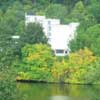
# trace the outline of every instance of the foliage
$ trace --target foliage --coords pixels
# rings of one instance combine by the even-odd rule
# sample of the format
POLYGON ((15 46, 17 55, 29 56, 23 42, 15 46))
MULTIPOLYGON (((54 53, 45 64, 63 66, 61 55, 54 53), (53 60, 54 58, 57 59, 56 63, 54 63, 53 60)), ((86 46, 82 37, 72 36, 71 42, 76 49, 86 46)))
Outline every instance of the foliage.
POLYGON ((22 52, 23 62, 26 63, 32 64, 38 67, 40 67, 41 65, 41 67, 45 66, 46 67, 50 67, 53 61, 52 57, 54 57, 52 55, 51 48, 45 44, 44 45, 42 44, 36 44, 34 45, 26 45, 23 49, 22 47, 22 52), (49 66, 46 65, 47 62, 49 66))
MULTIPOLYGON (((93 83, 93 80, 90 78, 93 73, 93 72, 96 68, 95 69, 94 64, 97 58, 94 56, 93 57, 93 53, 89 50, 86 48, 83 50, 79 50, 78 52, 70 54, 68 63, 69 63, 70 70, 71 70, 69 74, 70 74, 69 77, 68 81, 67 79, 66 81, 73 83, 82 83, 80 84, 84 83, 82 84, 87 83, 85 84, 93 83), (88 76, 90 77, 87 77, 88 75, 88 73, 92 74, 88 76)), ((94 79, 96 78, 91 77, 94 79)))
POLYGON ((0 0, 0 100, 19 100, 23 96, 19 97, 17 94, 16 86, 15 81, 16 72, 18 72, 18 76, 17 79, 36 80, 38 81, 55 82, 80 83, 91 84, 100 83, 100 49, 99 51, 100 45, 99 47, 100 39, 100 12, 100 0, 0 0), (81 24, 80 25, 77 31, 77 37, 72 41, 71 46, 72 53, 69 56, 69 58, 60 58, 54 56, 51 51, 50 47, 45 44, 47 41, 42 30, 41 26, 40 26, 36 24, 29 24, 25 29, 24 18, 25 12, 32 12, 38 14, 45 15, 48 17, 56 18, 60 18, 63 24, 64 23, 68 23, 73 21, 77 21, 81 24), (13 38, 11 37, 15 35, 19 35, 20 39, 18 40, 11 39, 13 38), (25 45, 28 43, 30 45, 25 45), (83 47, 88 47, 86 48, 83 47))
POLYGON ((26 28, 25 31, 25 33, 21 35, 21 42, 25 45, 27 43, 31 44, 40 43, 47 43, 47 39, 43 31, 42 27, 38 24, 33 23, 29 23, 26 28))
POLYGON ((92 50, 95 55, 100 56, 100 50, 99 52, 100 44, 99 46, 100 40, 100 31, 99 30, 100 24, 95 24, 97 25, 94 25, 90 27, 84 32, 85 31, 81 32, 80 31, 80 35, 79 33, 74 41, 73 40, 71 45, 72 51, 73 51, 77 50, 81 48, 84 48, 85 46, 89 48, 91 50, 92 50))
POLYGON ((73 20, 74 19, 76 21, 82 21, 85 15, 85 9, 84 5, 82 1, 81 1, 77 3, 76 4, 70 15, 70 16, 72 19, 73 20))
POLYGON ((17 79, 18 80, 32 80, 36 81, 53 82, 69 83, 84 84, 92 84, 99 83, 99 59, 100 61, 99 57, 94 56, 92 52, 87 48, 81 49, 75 53, 71 53, 69 56, 69 58, 62 58, 61 56, 61 60, 59 57, 54 57, 51 50, 50 49, 47 45, 39 44, 35 44, 37 45, 26 45, 22 50, 22 62, 18 63, 19 64, 16 66, 20 66, 18 73, 19 72, 17 79))
POLYGON ((72 83, 76 84, 74 83, 79 84, 77 83, 82 84, 92 84, 97 82, 99 80, 96 80, 96 72, 100 72, 98 71, 97 70, 98 67, 95 67, 98 65, 94 65, 98 62, 99 62, 95 56, 93 56, 93 53, 89 50, 86 48, 83 50, 79 50, 79 51, 75 53, 71 53, 69 56, 69 59, 66 60, 65 58, 62 62, 55 62, 53 66, 51 71, 53 76, 54 80, 58 82, 68 83, 72 83))
POLYGON ((97 23, 100 23, 100 12, 99 14, 100 10, 99 11, 100 7, 99 4, 100 6, 100 1, 98 0, 91 0, 91 5, 88 6, 88 9, 89 13, 93 14, 93 15, 97 21, 97 23))
POLYGON ((65 82, 64 77, 67 72, 68 64, 64 61, 60 61, 62 62, 54 62, 54 63, 51 70, 52 75, 54 83, 55 82, 59 82, 64 83, 65 82))
POLYGON ((15 69, 12 65, 13 60, 17 58, 13 56, 12 49, 8 48, 6 44, 5 47, 6 45, 6 51, 5 49, 1 52, 0 53, 0 100, 18 100, 20 98, 23 100, 23 96, 22 99, 19 93, 16 92, 18 92, 17 89, 15 79, 15 77, 17 73, 15 70, 15 69))
MULTIPOLYGON (((15 41, 12 40, 12 37, 15 33, 16 35, 17 30, 16 26, 18 25, 18 21, 22 20, 22 16, 21 18, 17 16, 20 11, 21 10, 13 11, 16 9, 11 9, 10 7, 5 11, 3 7, 5 6, 2 7, 3 10, 1 10, 0 15, 0 100, 18 100, 19 98, 19 93, 17 96, 16 92, 17 94, 16 84, 15 80, 16 72, 13 66, 12 67, 12 63, 16 58, 17 54, 15 54, 15 50, 16 44, 15 46, 15 41)), ((7 3, 6 0, 5 2, 7 3)), ((5 5, 6 7, 6 4, 5 5)))
POLYGON ((71 13, 71 15, 68 15, 71 17, 72 15, 72 20, 79 21, 80 23, 80 25, 77 31, 77 35, 75 39, 70 43, 70 45, 72 52, 75 51, 79 50, 80 49, 84 49, 82 48, 87 47, 91 50, 92 50, 95 55, 99 56, 100 52, 99 54, 99 48, 98 50, 99 46, 98 45, 100 41, 99 38, 100 33, 99 32, 99 18, 100 20, 99 16, 100 17, 98 12, 99 10, 99 6, 98 6, 100 3, 98 0, 91 0, 89 4, 90 5, 85 6, 83 2, 81 1, 76 3, 75 7, 74 8, 71 13))
POLYGON ((68 10, 67 9, 66 7, 61 5, 62 4, 50 4, 45 10, 45 15, 50 18, 57 18, 61 19, 62 22, 65 23, 65 18, 66 20, 68 10), (56 12, 57 12, 57 13, 56 14, 56 12))
POLYGON ((47 81, 51 80, 48 78, 52 77, 50 75, 50 70, 52 65, 56 58, 54 57, 53 57, 51 49, 48 45, 44 44, 40 44, 30 45, 29 44, 27 45, 26 46, 22 48, 22 60, 21 64, 16 65, 19 66, 20 66, 23 71, 24 72, 19 72, 19 77, 18 75, 17 79, 21 79, 22 77, 22 79, 31 80, 46 81, 49 80, 47 81))

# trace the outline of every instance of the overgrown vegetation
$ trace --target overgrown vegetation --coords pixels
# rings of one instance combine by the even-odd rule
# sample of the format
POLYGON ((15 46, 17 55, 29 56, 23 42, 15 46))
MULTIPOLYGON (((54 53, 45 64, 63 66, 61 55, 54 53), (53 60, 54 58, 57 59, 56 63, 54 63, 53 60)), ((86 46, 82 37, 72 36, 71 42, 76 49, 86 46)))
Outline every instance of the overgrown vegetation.
POLYGON ((100 57, 98 57, 94 56, 92 52, 87 48, 81 49, 78 51, 74 53, 71 53, 68 58, 61 58, 61 60, 59 60, 59 58, 52 55, 52 52, 50 48, 46 45, 41 44, 37 44, 35 45, 26 45, 22 50, 22 62, 20 59, 20 63, 18 62, 16 62, 14 63, 19 70, 18 72, 17 80, 32 80, 36 81, 53 82, 71 83, 82 84, 92 84, 99 83, 100 81, 99 77, 100 77, 99 69, 100 63, 100 57))
POLYGON ((15 100, 16 96, 14 95, 16 91, 15 79, 16 73, 19 73, 18 77, 16 78, 21 79, 26 79, 41 80, 49 82, 57 82, 78 83, 99 83, 100 81, 100 67, 99 69, 100 63, 100 49, 99 51, 100 45, 99 46, 100 40, 100 34, 99 30, 100 24, 100 0, 46 0, 0 0, 0 70, 0 100, 15 100), (62 24, 63 23, 69 23, 73 21, 81 23, 77 31, 77 37, 72 41, 70 45, 72 52, 69 56, 70 57, 61 58, 55 57, 52 53, 51 49, 50 48, 47 44, 47 40, 42 31, 42 29, 39 25, 33 24, 31 24, 26 27, 25 26, 25 17, 24 19, 25 12, 30 13, 30 12, 35 14, 42 15, 46 15, 46 17, 57 18, 61 19, 62 24), (21 37, 18 39, 13 39, 12 36, 15 36, 18 35, 21 37), (12 91, 14 90, 15 92, 12 91), (2 96, 5 95, 7 96, 2 96))

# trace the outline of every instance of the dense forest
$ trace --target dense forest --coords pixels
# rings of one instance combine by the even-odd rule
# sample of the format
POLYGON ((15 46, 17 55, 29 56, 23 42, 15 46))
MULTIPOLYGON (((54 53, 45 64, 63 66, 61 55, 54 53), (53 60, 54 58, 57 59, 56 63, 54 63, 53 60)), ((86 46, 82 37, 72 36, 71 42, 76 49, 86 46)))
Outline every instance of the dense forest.
MULTIPOLYGON (((0 0, 0 100, 19 100, 20 94, 19 95, 15 95, 17 91, 15 87, 16 87, 15 79, 17 78, 18 80, 22 79, 29 80, 34 80, 50 82, 61 82, 72 83, 93 84, 100 83, 100 28, 100 0, 0 0), (77 22, 81 23, 77 30, 77 35, 74 40, 71 41, 70 46, 71 50, 71 54, 67 57, 55 57, 52 53, 50 46, 47 44, 47 40, 44 34, 40 25, 36 24, 29 24, 26 28, 25 25, 25 12, 34 14, 39 15, 45 15, 46 17, 55 18, 59 18, 63 24, 67 24, 71 22, 77 22), (21 39, 14 39, 11 37, 15 35, 19 35, 21 39)), ((20 99, 23 100, 23 98, 20 99)))

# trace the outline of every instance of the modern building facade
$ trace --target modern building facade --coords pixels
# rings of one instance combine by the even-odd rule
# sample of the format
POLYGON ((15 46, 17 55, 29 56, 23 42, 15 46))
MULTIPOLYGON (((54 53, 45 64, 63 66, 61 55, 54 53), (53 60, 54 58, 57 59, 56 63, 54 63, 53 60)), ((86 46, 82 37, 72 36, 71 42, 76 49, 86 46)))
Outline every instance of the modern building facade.
POLYGON ((39 23, 43 28, 43 30, 45 34, 48 39, 48 42, 51 46, 52 50, 53 50, 55 55, 58 56, 63 56, 68 55, 70 51, 69 44, 72 39, 74 39, 76 32, 76 30, 79 25, 79 23, 74 23, 74 22, 67 25, 64 25, 60 24, 60 20, 58 19, 53 19, 47 18, 44 16, 31 15, 25 14, 25 24, 27 25, 29 23, 39 23))

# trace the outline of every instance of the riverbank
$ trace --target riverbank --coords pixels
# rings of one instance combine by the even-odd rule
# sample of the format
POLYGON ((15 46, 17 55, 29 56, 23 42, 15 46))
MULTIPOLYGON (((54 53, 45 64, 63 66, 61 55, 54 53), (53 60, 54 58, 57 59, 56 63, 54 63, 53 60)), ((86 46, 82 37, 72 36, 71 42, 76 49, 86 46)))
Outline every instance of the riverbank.
POLYGON ((44 81, 32 80, 16 80, 16 82, 21 83, 38 83, 43 84, 41 83, 48 84, 68 84, 72 85, 70 84, 75 85, 100 85, 100 82, 96 83, 82 83, 80 82, 76 83, 72 83, 60 82, 50 82, 44 81))
POLYGON ((34 45, 27 45, 23 48, 22 49, 22 58, 12 65, 16 67, 18 74, 16 79, 19 80, 26 80, 31 81, 29 80, 34 80, 38 82, 57 83, 62 83, 79 84, 96 84, 100 83, 100 57, 95 56, 88 48, 81 49, 78 51, 74 53, 70 53, 69 56, 63 57, 57 57, 52 54, 52 51, 48 45, 41 44, 38 44, 34 45))

